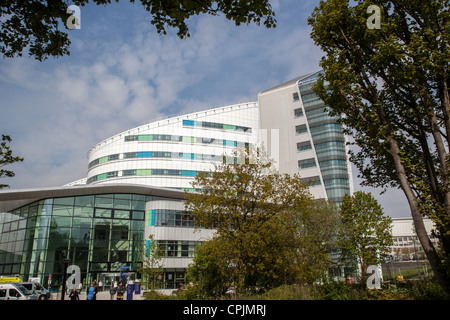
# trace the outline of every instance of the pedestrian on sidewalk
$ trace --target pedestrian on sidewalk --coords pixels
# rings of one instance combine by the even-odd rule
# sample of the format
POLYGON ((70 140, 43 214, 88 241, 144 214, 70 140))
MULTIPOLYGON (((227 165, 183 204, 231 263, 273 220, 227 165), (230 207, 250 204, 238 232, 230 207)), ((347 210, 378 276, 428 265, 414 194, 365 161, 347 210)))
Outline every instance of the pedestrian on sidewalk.
POLYGON ((98 291, 98 289, 94 282, 93 281, 87 291, 87 300, 96 300, 96 295, 98 291))
POLYGON ((79 297, 78 291, 77 291, 75 287, 73 287, 73 288, 69 295, 70 300, 80 300, 79 297))
POLYGON ((124 295, 125 291, 125 287, 123 285, 123 281, 119 281, 119 284, 116 291, 117 294, 116 299, 119 300, 123 300, 124 295))
POLYGON ((117 288, 113 285, 115 284, 113 284, 110 289, 110 300, 113 300, 113 298, 117 290, 117 288))

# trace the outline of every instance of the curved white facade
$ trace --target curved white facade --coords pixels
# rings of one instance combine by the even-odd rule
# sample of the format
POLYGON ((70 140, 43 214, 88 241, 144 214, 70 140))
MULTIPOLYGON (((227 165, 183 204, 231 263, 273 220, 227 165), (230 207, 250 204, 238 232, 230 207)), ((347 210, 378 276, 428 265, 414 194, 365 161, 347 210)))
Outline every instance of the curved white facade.
MULTIPOLYGON (((319 73, 312 73, 292 80, 262 92, 258 96, 258 102, 243 103, 178 116, 152 122, 123 132, 106 139, 94 146, 88 153, 89 162, 87 177, 74 182, 68 185, 102 186, 106 184, 117 185, 143 185, 151 187, 182 190, 192 190, 191 184, 198 172, 207 172, 214 170, 214 166, 225 161, 232 163, 236 159, 226 158, 237 147, 264 145, 279 172, 291 174, 299 173, 302 179, 310 183, 309 190, 313 196, 339 203, 345 193, 353 193, 353 182, 346 141, 342 128, 337 122, 337 117, 330 117, 324 104, 311 89, 319 73)), ((167 283, 172 283, 174 273, 180 279, 184 278, 185 270, 192 259, 195 246, 213 235, 213 230, 202 229, 194 232, 192 217, 185 211, 183 199, 155 199, 146 203, 144 233, 147 240, 151 234, 164 253, 164 276, 167 283)))
POLYGON ((92 148, 88 153, 89 165, 86 184, 91 185, 105 183, 144 184, 158 187, 173 188, 185 190, 191 188, 191 183, 197 172, 210 171, 217 164, 224 161, 223 154, 229 154, 236 147, 253 145, 257 143, 259 124, 259 111, 257 103, 251 102, 202 111, 149 123, 126 131, 104 140, 92 148))

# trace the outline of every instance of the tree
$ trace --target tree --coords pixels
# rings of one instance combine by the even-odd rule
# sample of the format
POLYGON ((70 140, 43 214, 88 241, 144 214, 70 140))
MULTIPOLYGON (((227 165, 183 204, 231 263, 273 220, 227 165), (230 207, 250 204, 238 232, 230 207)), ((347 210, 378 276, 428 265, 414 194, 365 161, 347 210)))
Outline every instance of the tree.
POLYGON ((450 254, 450 201, 448 153, 450 134, 449 60, 450 24, 449 0, 411 1, 357 1, 351 6, 347 0, 321 1, 309 18, 313 40, 321 47, 325 54, 320 63, 323 73, 314 89, 319 96, 329 107, 332 115, 342 115, 341 122, 346 126, 346 133, 353 136, 354 144, 360 148, 352 152, 350 160, 358 167, 364 185, 385 188, 392 187, 401 188, 408 202, 419 240, 439 282, 445 286, 449 286, 449 269, 444 269, 450 254), (440 257, 426 231, 423 221, 423 215, 429 216, 436 225, 445 256, 440 257), (370 29, 366 21, 372 18, 367 12, 369 5, 375 5, 381 12, 380 28, 370 29))
POLYGON ((200 192, 186 194, 186 209, 193 214, 196 226, 212 228, 216 231, 214 238, 199 248, 194 259, 193 272, 195 282, 204 281, 200 284, 209 290, 224 291, 221 282, 233 283, 238 297, 244 290, 266 289, 287 283, 309 283, 324 275, 330 264, 330 258, 327 246, 333 234, 330 219, 334 216, 327 210, 316 210, 318 205, 312 198, 307 188, 298 175, 292 176, 275 172, 270 161, 265 156, 261 149, 235 151, 234 156, 236 163, 218 165, 213 172, 198 175, 192 185, 200 192), (208 284, 204 280, 218 278, 223 280, 208 284))
POLYGON ((365 282, 367 266, 380 264, 388 255, 393 244, 393 240, 391 232, 391 228, 392 218, 385 216, 381 207, 371 194, 358 191, 352 196, 346 194, 343 198, 343 202, 340 208, 340 212, 342 221, 342 227, 337 240, 337 245, 340 250, 340 255, 339 260, 347 267, 355 268, 359 265, 361 269, 361 282, 365 282))
POLYGON ((215 237, 195 247, 195 255, 193 261, 189 266, 186 273, 186 277, 190 282, 194 283, 195 293, 200 297, 221 296, 225 294, 231 286, 233 279, 231 266, 231 262, 229 258, 229 250, 232 249, 227 241, 222 241, 221 237, 215 237))
POLYGON ((145 287, 151 290, 155 290, 159 281, 158 277, 162 274, 164 262, 163 259, 163 254, 159 246, 155 240, 153 235, 149 235, 149 239, 143 246, 141 252, 142 262, 142 266, 138 269, 142 275, 142 280, 145 287))
MULTIPOLYGON (((24 49, 29 47, 29 55, 34 57, 40 61, 46 60, 49 56, 57 56, 70 55, 69 48, 71 42, 67 33, 58 29, 61 22, 65 26, 72 13, 67 12, 68 6, 64 0, 43 1, 37 0, 4 0, 0 6, 0 48, 5 57, 21 56, 24 49)), ((262 21, 267 28, 276 27, 275 14, 272 10, 268 0, 245 1, 205 0, 141 0, 144 9, 150 13, 152 23, 159 34, 166 34, 166 27, 178 29, 177 35, 181 38, 190 37, 189 31, 186 21, 191 17, 202 14, 206 14, 215 16, 223 13, 228 20, 234 21, 236 25, 255 23, 259 25, 262 21)), ((73 5, 84 6, 89 3, 89 0, 73 0, 73 5)), ((92 3, 99 5, 111 4, 111 0, 93 0, 92 3)), ((133 4, 134 0, 130 0, 133 4)))
MULTIPOLYGON (((2 134, 2 140, 0 146, 0 178, 9 177, 14 177, 15 173, 12 171, 3 169, 4 166, 17 162, 22 162, 23 158, 17 156, 13 156, 11 148, 9 144, 12 140, 10 136, 2 134)), ((0 184, 0 189, 9 187, 9 185, 5 184, 0 184)))

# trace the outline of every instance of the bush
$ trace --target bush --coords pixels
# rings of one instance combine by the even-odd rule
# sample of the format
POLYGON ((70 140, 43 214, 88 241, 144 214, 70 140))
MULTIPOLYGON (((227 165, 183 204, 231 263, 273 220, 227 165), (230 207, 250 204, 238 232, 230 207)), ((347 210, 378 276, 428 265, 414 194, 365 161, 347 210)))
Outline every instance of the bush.
POLYGON ((144 300, 174 300, 174 298, 170 296, 166 295, 160 293, 155 290, 151 290, 143 293, 144 300))
POLYGON ((310 288, 305 285, 292 284, 294 285, 283 285, 276 288, 271 289, 263 293, 255 295, 251 295, 242 297, 243 299, 256 300, 311 300, 310 288))
POLYGON ((407 281, 404 283, 397 284, 397 287, 406 291, 411 299, 420 300, 450 300, 450 294, 444 290, 440 284, 436 280, 432 279, 428 279, 429 280, 407 281))
POLYGON ((313 299, 318 300, 367 300, 367 290, 362 286, 358 284, 351 284, 340 281, 331 281, 325 283, 321 285, 316 285, 312 287, 311 294, 313 299))

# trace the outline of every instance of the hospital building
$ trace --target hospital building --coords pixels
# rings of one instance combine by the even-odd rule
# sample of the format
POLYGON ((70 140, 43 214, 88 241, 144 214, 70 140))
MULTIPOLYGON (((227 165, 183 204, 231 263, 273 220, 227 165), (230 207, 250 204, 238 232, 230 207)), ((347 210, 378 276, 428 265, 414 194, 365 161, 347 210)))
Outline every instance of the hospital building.
POLYGON ((0 191, 0 276, 19 275, 24 279, 39 277, 42 284, 59 287, 64 267, 62 259, 70 259, 70 263, 80 267, 82 281, 86 284, 95 279, 102 282, 106 289, 125 269, 129 277, 139 277, 140 251, 151 234, 164 253, 164 269, 160 279, 162 289, 174 289, 184 283, 186 270, 194 255, 196 246, 213 235, 214 230, 202 229, 194 232, 193 218, 184 208, 184 191, 195 192, 190 184, 198 173, 213 170, 215 164, 223 163, 235 148, 256 146, 264 143, 279 172, 291 174, 299 173, 302 179, 310 182, 310 191, 315 198, 340 203, 344 194, 353 194, 353 182, 345 136, 337 118, 329 115, 326 106, 311 89, 320 74, 316 71, 255 94, 256 101, 225 106, 153 121, 106 138, 88 150, 87 175, 66 185, 48 188, 0 191))

